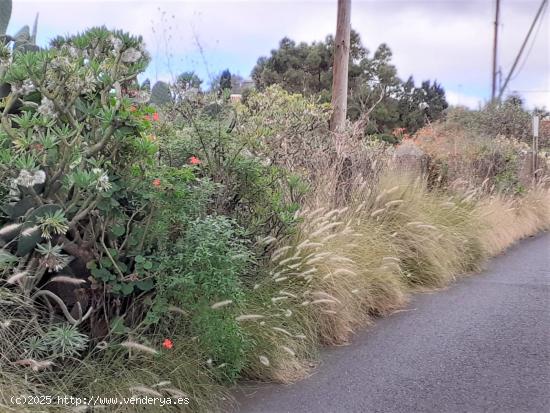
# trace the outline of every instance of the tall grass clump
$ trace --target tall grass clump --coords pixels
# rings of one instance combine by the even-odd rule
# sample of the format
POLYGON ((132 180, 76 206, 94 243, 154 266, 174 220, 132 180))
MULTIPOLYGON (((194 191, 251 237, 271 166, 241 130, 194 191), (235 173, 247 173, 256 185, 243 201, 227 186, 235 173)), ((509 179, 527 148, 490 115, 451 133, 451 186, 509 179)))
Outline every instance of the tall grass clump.
POLYGON ((332 345, 346 343, 357 328, 372 322, 375 317, 388 314, 404 305, 410 292, 418 288, 434 288, 446 285, 459 275, 477 268, 484 257, 472 198, 429 192, 425 181, 388 171, 375 186, 360 182, 352 184, 350 206, 330 209, 312 197, 310 206, 297 213, 301 223, 294 235, 280 239, 268 239, 270 254, 264 265, 269 273, 251 288, 247 302, 252 304, 239 319, 254 342, 249 358, 248 377, 286 382, 292 381, 304 375, 310 367, 319 345, 332 345))
POLYGON ((429 191, 425 180, 394 171, 383 176, 379 183, 377 195, 370 195, 370 218, 374 220, 391 234, 393 255, 399 260, 399 266, 406 281, 411 285, 426 287, 440 287, 446 285, 458 275, 476 269, 484 256, 479 240, 479 226, 474 213, 474 203, 470 196, 458 195, 452 196, 443 192, 429 191))
POLYGON ((479 218, 483 223, 484 227, 481 237, 481 241, 484 249, 490 257, 501 253, 519 240, 550 228, 550 191, 547 186, 548 178, 543 178, 539 183, 520 197, 512 197, 499 194, 494 194, 482 197, 476 207, 479 218))

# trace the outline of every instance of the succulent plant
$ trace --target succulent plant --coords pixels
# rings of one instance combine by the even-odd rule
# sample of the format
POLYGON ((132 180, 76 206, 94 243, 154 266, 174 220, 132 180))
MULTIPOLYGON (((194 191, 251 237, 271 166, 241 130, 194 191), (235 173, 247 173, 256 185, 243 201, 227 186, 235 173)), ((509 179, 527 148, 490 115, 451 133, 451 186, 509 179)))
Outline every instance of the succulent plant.
MULTIPOLYGON (((104 28, 95 28, 77 36, 56 38, 48 50, 29 50, 24 53, 14 50, 0 74, 0 83, 9 85, 2 101, 0 120, 0 186, 6 194, 0 201, 0 278, 32 302, 43 300, 56 315, 63 315, 73 325, 79 324, 92 316, 94 308, 74 293, 86 283, 90 295, 90 263, 100 263, 95 276, 103 276, 130 294, 139 280, 126 281, 133 271, 128 239, 130 228, 138 228, 147 216, 147 204, 137 213, 132 213, 131 208, 140 194, 127 188, 144 182, 139 173, 157 151, 155 144, 147 139, 150 123, 128 91, 139 90, 137 76, 147 65, 149 59, 140 39, 121 32, 112 32, 104 28)), ((9 2, 0 2, 0 30, 10 7, 9 2)), ((27 28, 20 32, 19 39, 33 39, 27 28)))
POLYGON ((8 27, 11 16, 12 8, 12 0, 1 0, 0 3, 0 35, 5 35, 8 27))
MULTIPOLYGON (((11 18, 12 6, 12 0, 0 0, 0 37, 4 41, 0 41, 6 48, 12 43, 12 52, 21 52, 36 51, 40 49, 36 44, 36 36, 38 21, 38 14, 37 14, 33 25, 32 34, 28 25, 23 26, 15 35, 11 36, 6 33, 11 18)), ((0 83, 0 98, 5 98, 10 94, 12 86, 8 83, 0 83)), ((20 107, 20 103, 19 99, 15 99, 12 110, 20 107)), ((3 74, 6 70, 6 66, 2 63, 0 66, 0 74, 3 74)))
POLYGON ((0 34, 4 39, 4 43, 7 44, 13 42, 14 51, 35 51, 39 49, 36 45, 36 37, 38 21, 38 13, 36 16, 33 26, 32 32, 28 25, 23 26, 14 36, 7 35, 7 29, 11 18, 12 6, 12 0, 0 0, 0 34))

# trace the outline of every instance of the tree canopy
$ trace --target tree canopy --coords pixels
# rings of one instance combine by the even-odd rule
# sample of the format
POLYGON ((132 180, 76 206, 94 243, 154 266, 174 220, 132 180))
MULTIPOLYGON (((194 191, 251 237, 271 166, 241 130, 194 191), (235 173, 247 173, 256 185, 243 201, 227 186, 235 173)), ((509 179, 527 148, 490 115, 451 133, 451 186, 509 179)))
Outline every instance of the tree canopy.
MULTIPOLYGON (((365 133, 389 134, 395 127, 405 127, 408 132, 413 132, 429 121, 439 118, 448 105, 445 99, 445 92, 439 83, 427 80, 416 86, 411 76, 404 82, 398 77, 396 68, 392 63, 392 51, 386 44, 381 44, 372 55, 362 44, 358 33, 352 29, 350 46, 348 117, 352 120, 367 118, 365 133)), ((252 78, 260 91, 271 85, 278 84, 289 92, 312 96, 317 95, 323 103, 330 101, 334 44, 334 37, 330 35, 320 42, 306 43, 298 43, 286 37, 280 41, 278 49, 272 50, 270 57, 260 57, 252 72, 252 78)))

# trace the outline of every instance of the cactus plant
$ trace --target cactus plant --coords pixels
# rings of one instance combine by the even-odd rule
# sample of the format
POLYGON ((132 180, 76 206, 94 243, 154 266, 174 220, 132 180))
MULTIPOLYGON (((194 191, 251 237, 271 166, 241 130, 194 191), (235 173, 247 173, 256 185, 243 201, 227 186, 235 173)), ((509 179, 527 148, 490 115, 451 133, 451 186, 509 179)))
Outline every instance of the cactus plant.
POLYGON ((7 44, 13 42, 14 51, 20 51, 24 52, 39 49, 36 43, 36 37, 38 21, 38 13, 33 24, 32 34, 28 25, 23 26, 14 36, 7 35, 7 30, 11 18, 12 8, 12 0, 0 0, 0 34, 4 39, 4 43, 7 44))
MULTIPOLYGON (((40 49, 36 44, 36 37, 38 21, 38 13, 33 24, 33 29, 32 34, 28 25, 23 27, 13 36, 7 35, 7 29, 11 18, 12 6, 12 0, 0 0, 0 36, 3 40, 4 45, 12 44, 13 52, 21 52, 36 51, 40 49)), ((0 99, 8 96, 11 90, 11 85, 8 83, 0 83, 0 99)), ((21 104, 19 99, 15 99, 11 112, 21 104)), ((4 73, 6 69, 5 65, 0 64, 0 74, 4 73)))
POLYGON ((0 0, 0 35, 5 37, 7 29, 11 17, 12 9, 12 0, 0 0))

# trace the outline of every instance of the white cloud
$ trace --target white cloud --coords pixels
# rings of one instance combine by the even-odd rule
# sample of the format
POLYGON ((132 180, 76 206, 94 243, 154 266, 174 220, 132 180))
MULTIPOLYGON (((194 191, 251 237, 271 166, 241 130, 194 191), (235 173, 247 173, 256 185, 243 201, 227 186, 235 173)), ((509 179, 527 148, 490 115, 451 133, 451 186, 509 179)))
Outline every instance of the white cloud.
MULTIPOLYGON (((36 11, 40 12, 39 39, 44 45, 53 34, 73 33, 94 25, 105 25, 111 28, 120 28, 143 36, 154 58, 149 73, 164 77, 170 66, 176 72, 195 68, 204 74, 206 70, 196 42, 198 38, 211 73, 227 67, 247 76, 259 56, 268 55, 282 37, 287 36, 297 41, 321 40, 334 30, 336 18, 336 0, 298 1, 284 0, 270 1, 250 0, 246 1, 216 0, 191 1, 173 0, 154 1, 136 0, 14 0, 13 20, 10 29, 11 33, 24 24, 31 24, 36 11), (163 22, 160 9, 165 12, 163 22)), ((417 82, 424 79, 437 79, 447 89, 450 99, 462 95, 466 98, 488 99, 490 90, 493 2, 486 0, 442 0, 420 1, 394 0, 354 0, 352 7, 352 26, 360 33, 365 45, 372 51, 383 41, 391 47, 399 75, 404 78, 412 74, 417 82)), ((509 90, 530 91, 522 92, 529 106, 550 101, 550 86, 545 80, 550 68, 550 25, 547 11, 529 55, 516 78, 511 81, 509 90)), ((540 2, 536 0, 502 2, 502 20, 499 61, 504 73, 508 71, 540 2)))
POLYGON ((478 98, 480 97, 467 95, 451 90, 446 90, 446 97, 449 104, 453 106, 465 106, 471 109, 476 109, 483 105, 484 103, 483 99, 478 98))

